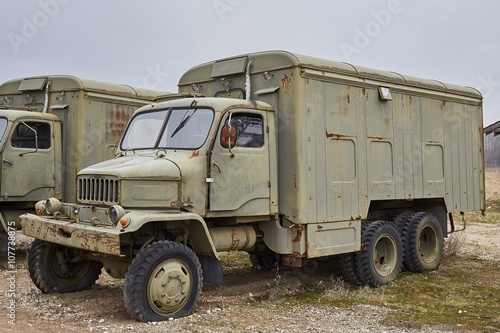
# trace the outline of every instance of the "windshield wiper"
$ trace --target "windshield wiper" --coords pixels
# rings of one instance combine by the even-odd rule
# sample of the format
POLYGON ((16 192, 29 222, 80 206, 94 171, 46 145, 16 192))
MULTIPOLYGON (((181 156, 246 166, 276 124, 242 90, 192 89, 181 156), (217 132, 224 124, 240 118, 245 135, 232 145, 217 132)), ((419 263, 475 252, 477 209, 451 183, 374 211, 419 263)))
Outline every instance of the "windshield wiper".
POLYGON ((193 100, 188 108, 185 113, 183 117, 178 126, 177 126, 173 132, 170 137, 171 138, 184 127, 194 114, 197 110, 196 103, 197 105, 197 101, 195 100, 193 100), (186 117, 187 114, 194 105, 195 107, 193 111, 190 115, 186 117))

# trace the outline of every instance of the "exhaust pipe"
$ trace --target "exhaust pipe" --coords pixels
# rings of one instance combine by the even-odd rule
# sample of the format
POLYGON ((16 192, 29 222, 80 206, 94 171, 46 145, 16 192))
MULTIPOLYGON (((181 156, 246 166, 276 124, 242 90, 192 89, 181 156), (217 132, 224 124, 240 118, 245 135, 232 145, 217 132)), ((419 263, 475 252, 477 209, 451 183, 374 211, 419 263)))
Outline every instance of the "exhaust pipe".
POLYGON ((43 113, 47 113, 48 112, 49 100, 49 89, 51 85, 51 81, 48 81, 47 85, 46 83, 45 96, 45 97, 43 109, 43 113))
POLYGON ((250 67, 254 66, 253 65, 253 60, 250 60, 247 65, 246 67, 246 71, 245 75, 246 77, 245 86, 245 90, 246 100, 250 100, 251 89, 250 74, 250 67))

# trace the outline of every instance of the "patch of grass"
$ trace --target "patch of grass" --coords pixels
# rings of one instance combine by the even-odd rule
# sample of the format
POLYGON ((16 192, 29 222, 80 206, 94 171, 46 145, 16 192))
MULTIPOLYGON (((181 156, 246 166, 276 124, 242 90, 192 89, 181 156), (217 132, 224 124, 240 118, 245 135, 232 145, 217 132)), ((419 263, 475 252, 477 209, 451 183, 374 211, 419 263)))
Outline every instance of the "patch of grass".
POLYGON ((491 198, 487 200, 486 201, 486 206, 487 212, 493 212, 500 213, 500 199, 498 198, 491 198))
POLYGON ((321 284, 304 282, 302 286, 296 289, 294 294, 282 299, 281 303, 285 305, 299 305, 306 306, 310 304, 347 308, 361 304, 384 307, 391 310, 385 320, 386 324, 395 326, 417 328, 426 325, 434 325, 451 327, 458 332, 462 330, 473 330, 483 332, 500 332, 500 280, 498 276, 498 268, 499 262, 482 260, 472 257, 452 256, 445 259, 437 271, 424 274, 403 273, 391 284, 377 288, 364 287, 354 287, 344 283, 341 279, 331 279, 321 284))
POLYGON ((220 260, 224 270, 239 269, 237 270, 246 269, 251 269, 252 267, 251 261, 250 261, 248 253, 241 251, 230 251, 224 253, 220 255, 220 260))
POLYGON ((497 302, 500 298, 500 282, 498 278, 498 262, 480 260, 475 258, 454 256, 447 258, 437 271, 427 274, 404 274, 393 283, 385 287, 392 296, 388 303, 390 308, 398 310, 390 313, 388 320, 393 323, 438 324, 454 325, 468 329, 473 329, 485 332, 499 332, 500 306, 497 302))
MULTIPOLYGON (((484 216, 481 212, 469 212, 464 215, 467 224, 481 223, 494 224, 500 224, 500 205, 498 210, 493 209, 490 207, 497 207, 486 204, 487 209, 484 216)), ((462 216, 459 214, 453 214, 456 229, 460 229, 463 227, 462 216)))

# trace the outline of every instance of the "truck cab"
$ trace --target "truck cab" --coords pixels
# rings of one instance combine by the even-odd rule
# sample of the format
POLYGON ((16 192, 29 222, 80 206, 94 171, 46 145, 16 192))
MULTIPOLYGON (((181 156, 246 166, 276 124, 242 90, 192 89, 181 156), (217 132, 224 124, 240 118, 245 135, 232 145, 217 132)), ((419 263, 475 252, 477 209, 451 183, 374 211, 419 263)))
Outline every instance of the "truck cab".
MULTIPOLYGON (((97 275, 85 276, 80 282, 66 287, 84 289, 92 285, 98 275, 97 261, 103 265, 108 273, 116 277, 132 277, 130 263, 144 264, 141 254, 146 244, 165 250, 169 249, 168 255, 176 255, 170 251, 172 246, 189 258, 189 264, 168 264, 164 269, 179 272, 190 271, 189 277, 200 282, 202 266, 206 282, 220 283, 222 279, 221 265, 217 260, 220 251, 253 249, 259 236, 256 229, 245 224, 270 221, 277 212, 277 197, 276 142, 274 127, 274 111, 267 103, 223 98, 200 98, 179 99, 147 105, 137 110, 131 118, 120 143, 116 158, 87 167, 79 172, 76 181, 76 203, 62 203, 56 197, 36 204, 39 215, 27 214, 20 216, 24 234, 36 237, 32 253, 54 263, 59 268, 57 259, 81 262, 97 275), (70 257, 65 251, 72 248, 70 257)), ((153 307, 154 317, 159 319, 166 315, 182 316, 193 310, 191 297, 197 297, 197 283, 187 297, 173 297, 180 302, 187 302, 188 306, 177 309, 160 300, 161 306, 153 307)), ((59 271, 34 273, 38 286, 50 293, 56 287, 60 290, 63 279, 57 278, 59 271)), ((81 266, 76 266, 70 275, 80 275, 81 266)), ((167 280, 160 283, 173 286, 179 282, 167 280)), ((131 279, 127 286, 134 287, 131 279)))
POLYGON ((57 184, 56 173, 60 172, 60 166, 55 163, 61 160, 61 123, 59 118, 52 114, 13 110, 5 110, 0 113, 0 156, 2 161, 0 192, 3 202, 36 201, 48 195, 61 198, 61 183, 57 184), (32 178, 24 176, 30 173, 35 166, 37 177, 32 178))

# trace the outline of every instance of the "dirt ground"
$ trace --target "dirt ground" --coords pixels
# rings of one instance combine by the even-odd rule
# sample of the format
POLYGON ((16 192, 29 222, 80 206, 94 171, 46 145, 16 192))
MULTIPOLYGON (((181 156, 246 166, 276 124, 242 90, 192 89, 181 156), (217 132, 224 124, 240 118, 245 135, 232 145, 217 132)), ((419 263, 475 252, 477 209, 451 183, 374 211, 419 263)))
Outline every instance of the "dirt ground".
MULTIPOLYGON (((474 332, 461 329, 457 326, 425 325, 417 327, 391 326, 384 321, 390 309, 386 307, 358 304, 341 307, 324 306, 320 303, 308 302, 306 307, 299 301, 293 301, 294 291, 306 283, 320 286, 338 277, 336 271, 325 261, 308 271, 294 270, 263 272, 257 272, 246 266, 226 260, 224 265, 225 281, 221 286, 205 285, 195 314, 188 317, 159 323, 138 323, 129 318, 122 302, 122 280, 115 279, 103 272, 96 285, 89 290, 70 294, 42 295, 32 283, 27 270, 26 249, 30 240, 18 234, 15 258, 15 267, 8 267, 6 254, 0 255, 0 332, 163 332, 167 331, 180 332, 462 332, 474 332)), ((500 222, 487 220, 479 214, 469 215, 465 235, 465 243, 459 249, 458 256, 473 256, 500 263, 500 222)), ((486 175, 487 201, 493 205, 500 200, 500 172, 488 171, 486 175)))

